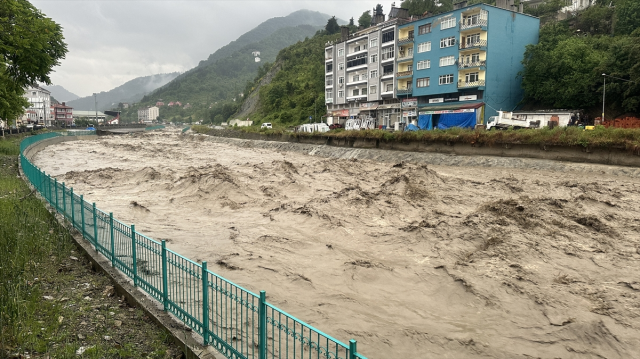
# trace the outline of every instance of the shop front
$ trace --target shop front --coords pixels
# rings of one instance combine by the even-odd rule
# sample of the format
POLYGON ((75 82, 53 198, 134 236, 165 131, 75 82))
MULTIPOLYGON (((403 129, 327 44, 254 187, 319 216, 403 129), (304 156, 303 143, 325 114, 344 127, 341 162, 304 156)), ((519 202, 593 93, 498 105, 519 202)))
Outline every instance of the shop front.
POLYGON ((483 123, 484 109, 484 102, 479 103, 448 105, 435 106, 431 104, 426 105, 419 108, 417 126, 421 129, 431 130, 432 129, 447 129, 452 127, 473 128, 477 125, 483 123))
POLYGON ((385 128, 391 127, 397 122, 401 121, 401 103, 395 103, 393 104, 386 104, 378 105, 377 110, 377 120, 378 118, 377 126, 386 126, 385 128))

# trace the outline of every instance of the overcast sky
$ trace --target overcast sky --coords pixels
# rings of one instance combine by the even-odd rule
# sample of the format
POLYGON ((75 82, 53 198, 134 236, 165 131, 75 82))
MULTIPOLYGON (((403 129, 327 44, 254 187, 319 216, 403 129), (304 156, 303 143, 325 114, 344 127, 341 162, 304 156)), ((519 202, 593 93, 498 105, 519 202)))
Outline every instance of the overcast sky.
POLYGON ((225 1, 197 0, 30 0, 36 7, 63 27, 64 36, 69 50, 61 65, 55 68, 52 77, 53 85, 60 85, 79 96, 88 96, 94 92, 107 91, 136 77, 191 69, 220 47, 229 43, 269 18, 285 16, 297 10, 304 9, 319 11, 344 20, 354 17, 356 22, 363 11, 370 9, 380 2, 386 11, 392 3, 365 0, 336 1, 286 1, 268 0, 258 1, 236 0, 225 1))

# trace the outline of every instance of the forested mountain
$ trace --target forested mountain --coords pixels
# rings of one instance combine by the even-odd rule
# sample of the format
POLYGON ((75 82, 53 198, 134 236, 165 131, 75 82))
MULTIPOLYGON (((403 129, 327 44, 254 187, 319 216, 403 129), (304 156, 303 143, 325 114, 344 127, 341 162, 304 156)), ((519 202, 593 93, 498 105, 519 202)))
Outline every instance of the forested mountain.
POLYGON ((75 100, 81 97, 67 90, 63 87, 59 85, 54 85, 50 86, 41 86, 51 92, 51 96, 52 96, 60 102, 67 102, 75 100))
MULTIPOLYGON (((280 50, 314 35, 325 26, 330 16, 322 13, 305 10, 301 10, 284 17, 269 19, 229 44, 219 49, 196 67, 184 73, 166 85, 143 98, 139 106, 155 104, 159 99, 166 103, 179 101, 184 105, 189 104, 190 108, 178 107, 161 107, 160 118, 166 120, 184 121, 211 120, 217 117, 226 119, 235 112, 247 85, 254 79, 260 69, 269 68, 280 50), (256 62, 254 54, 258 50, 260 62, 256 62)), ((123 113, 123 118, 128 121, 134 121, 137 114, 132 109, 123 113)))
MULTIPOLYGON (((117 107, 118 103, 125 102, 131 103, 140 101, 144 95, 166 84, 177 77, 180 73, 176 73, 161 74, 139 77, 129 81, 124 84, 109 91, 97 93, 98 110, 102 111, 117 107)), ((66 102, 67 104, 77 110, 94 110, 94 96, 89 96, 66 102)))

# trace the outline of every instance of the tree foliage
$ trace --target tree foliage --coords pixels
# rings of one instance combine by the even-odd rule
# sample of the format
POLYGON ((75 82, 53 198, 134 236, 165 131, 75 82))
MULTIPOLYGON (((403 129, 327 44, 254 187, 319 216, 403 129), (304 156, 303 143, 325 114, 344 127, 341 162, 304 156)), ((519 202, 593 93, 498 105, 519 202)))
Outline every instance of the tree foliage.
POLYGON ((371 25, 372 18, 371 14, 369 10, 368 10, 364 12, 363 12, 361 16, 359 17, 358 22, 359 27, 363 28, 367 28, 368 27, 371 25))
POLYGON ((615 8, 616 14, 616 20, 615 28, 616 34, 626 35, 630 34, 636 29, 640 28, 640 1, 636 0, 626 0, 624 1, 619 1, 615 8))
POLYGON ((37 83, 51 84, 49 75, 53 67, 59 64, 60 60, 64 58, 67 51, 60 25, 48 18, 26 0, 1 0, 0 5, 0 117, 11 120, 18 116, 28 104, 22 97, 25 87, 37 83))
POLYGON ((406 0, 401 3, 402 8, 408 9, 409 15, 413 15, 420 16, 427 12, 431 14, 437 14, 442 12, 451 10, 452 8, 451 2, 443 2, 435 0, 406 0))
POLYGON ((616 78, 607 78, 606 92, 607 106, 619 113, 640 111, 640 39, 640 30, 630 35, 612 37, 595 33, 581 34, 577 35, 575 29, 570 28, 566 22, 546 24, 541 30, 539 44, 529 45, 525 53, 522 85, 525 91, 525 100, 531 103, 537 103, 546 107, 563 108, 585 108, 596 107, 601 103, 604 80, 603 73, 616 78))
POLYGON ((340 27, 335 16, 332 16, 327 22, 326 27, 325 25, 325 30, 327 34, 334 34, 340 32, 340 27))

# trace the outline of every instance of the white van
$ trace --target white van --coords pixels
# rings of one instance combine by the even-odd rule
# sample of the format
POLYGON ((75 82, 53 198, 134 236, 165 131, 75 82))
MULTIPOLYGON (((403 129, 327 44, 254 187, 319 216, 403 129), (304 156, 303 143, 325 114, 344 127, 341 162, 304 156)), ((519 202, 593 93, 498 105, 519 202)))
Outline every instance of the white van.
POLYGON ((270 123, 264 123, 261 125, 261 129, 272 129, 272 124, 270 123))

